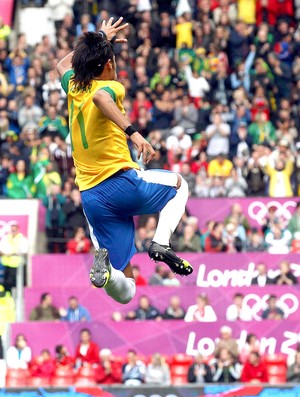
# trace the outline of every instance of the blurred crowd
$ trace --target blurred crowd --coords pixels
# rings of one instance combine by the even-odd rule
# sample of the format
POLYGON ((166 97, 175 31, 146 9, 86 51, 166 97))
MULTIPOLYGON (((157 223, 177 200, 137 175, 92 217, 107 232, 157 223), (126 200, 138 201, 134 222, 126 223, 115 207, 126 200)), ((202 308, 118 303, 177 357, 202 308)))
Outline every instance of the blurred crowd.
POLYGON ((27 385, 62 385, 60 378, 64 378, 64 385, 78 384, 83 381, 85 385, 100 384, 118 384, 122 383, 128 386, 138 386, 144 384, 167 386, 174 384, 188 384, 247 382, 258 384, 270 382, 274 367, 277 367, 276 377, 277 383, 292 382, 299 382, 299 374, 300 360, 299 345, 296 353, 286 358, 278 357, 276 362, 272 362, 272 357, 263 353, 259 340, 254 333, 248 334, 243 347, 239 347, 238 342, 233 336, 231 328, 227 326, 222 326, 219 331, 221 335, 216 343, 214 353, 208 356, 203 356, 200 352, 194 357, 183 354, 176 354, 168 356, 156 352, 149 356, 138 355, 135 350, 128 350, 126 356, 115 356, 109 348, 100 348, 98 344, 94 342, 92 332, 87 328, 81 329, 78 342, 74 354, 70 353, 65 345, 56 345, 54 354, 47 348, 43 349, 39 355, 33 357, 31 349, 24 334, 16 335, 14 344, 8 348, 6 357, 7 369, 7 384, 12 385, 17 372, 28 375, 27 385))
MULTIPOLYGON (((280 215, 276 206, 271 205, 262 220, 260 226, 255 227, 251 227, 249 220, 243 211, 241 205, 233 202, 228 214, 221 222, 214 219, 212 213, 212 219, 208 221, 204 227, 199 227, 199 219, 194 216, 189 216, 186 212, 180 222, 171 239, 172 247, 179 252, 197 252, 220 253, 257 252, 266 252, 274 254, 300 253, 300 202, 295 202, 295 209, 288 220, 280 215)), ((136 242, 137 252, 147 252, 154 235, 158 220, 157 215, 153 215, 140 217, 137 223, 136 242)))
MULTIPOLYGON (((281 1, 205 0, 174 1, 122 0, 117 5, 108 1, 22 1, 24 8, 29 5, 48 7, 56 32, 55 43, 46 34, 35 46, 27 45, 25 32, 20 32, 15 39, 9 27, 0 21, 0 196, 12 198, 40 198, 47 208, 47 232, 49 240, 48 251, 53 252, 53 243, 57 243, 56 252, 65 250, 65 242, 74 236, 82 222, 64 226, 75 215, 71 203, 78 207, 80 200, 74 180, 75 175, 69 137, 66 97, 61 87, 56 68, 57 62, 73 48, 79 36, 86 31, 99 29, 102 21, 122 15, 129 25, 124 33, 129 42, 115 46, 119 81, 126 87, 125 109, 130 120, 155 148, 157 157, 147 167, 169 169, 182 173, 187 179, 192 197, 233 197, 256 196, 289 197, 300 193, 300 148, 299 125, 300 95, 300 51, 299 4, 290 0, 281 1)), ((88 245, 82 244, 80 249, 73 244, 68 250, 88 250, 88 245)))
MULTIPOLYGON (((300 194, 300 4, 298 0, 123 0, 113 1, 49 0, 21 0, 22 6, 48 7, 56 32, 55 40, 46 35, 35 45, 28 45, 25 31, 17 35, 0 19, 0 198, 22 199, 39 198, 46 209, 47 252, 88 253, 92 247, 82 210, 81 198, 76 184, 68 126, 67 102, 56 69, 57 62, 73 49, 79 36, 86 31, 96 31, 108 17, 122 17, 130 24, 124 33, 129 42, 115 46, 118 79, 126 88, 124 107, 130 120, 155 148, 156 158, 146 167, 167 169, 181 173, 188 181, 191 197, 205 198, 258 196, 291 197, 300 194)), ((69 375, 73 382, 89 368, 95 382, 134 385, 145 383, 169 385, 175 378, 172 359, 156 353, 150 359, 138 356, 135 351, 129 351, 126 358, 115 357, 108 348, 101 349, 93 342, 91 332, 86 328, 81 331, 76 353, 70 354, 64 345, 57 346, 53 355, 46 347, 37 357, 33 357, 24 335, 17 335, 14 345, 6 351, 7 367, 25 369, 33 377, 48 379, 57 378, 62 366, 71 369, 69 375)), ((276 254, 300 253, 300 203, 296 203, 295 211, 289 220, 279 217, 275 207, 270 207, 260 228, 253 228, 237 202, 222 223, 212 219, 202 228, 195 217, 185 214, 174 235, 172 245, 176 251, 226 253, 263 251, 276 254)), ((251 333, 241 351, 229 328, 225 326, 220 332, 220 340, 212 357, 186 358, 185 381, 190 383, 249 381, 268 382, 269 376, 258 339, 251 333)), ((137 307, 125 313, 113 312, 113 320, 155 320, 177 319, 208 322, 216 321, 216 315, 208 296, 202 294, 193 298, 189 307, 183 307, 179 298, 175 293, 163 310, 158 310, 146 295, 141 296, 137 307)), ((10 290, 14 285, 19 259, 28 252, 28 242, 13 221, 10 232, 0 241, 0 253, 5 270, 4 280, 5 288, 0 287, 0 304, 7 321, 13 322, 15 309, 10 290)), ((92 321, 89 310, 74 296, 70 297, 66 308, 56 308, 50 293, 45 293, 29 316, 29 321, 92 321)), ((251 282, 255 285, 296 285, 297 281, 288 261, 281 261, 276 278, 270 278, 265 263, 257 263, 257 275, 251 282)), ((137 219, 136 245, 139 252, 146 252, 157 224, 157 215, 137 219)), ((148 281, 144 279, 138 266, 134 266, 134 275, 138 285, 155 285, 178 286, 181 281, 161 265, 148 281)), ((232 297, 232 304, 224 309, 224 321, 254 320, 241 292, 232 297)), ((260 319, 284 319, 288 316, 276 294, 270 296, 259 314, 260 319)), ((289 368, 282 381, 300 381, 300 349, 288 360, 289 368)), ((133 158, 137 155, 130 146, 133 158)))
MULTIPOLYGON (((214 305, 210 303, 210 291, 193 296, 183 305, 181 301, 182 294, 175 289, 163 308, 158 308, 154 295, 150 298, 147 294, 147 290, 139 297, 138 302, 129 308, 113 312, 111 318, 117 322, 125 320, 183 320, 187 322, 214 322, 218 320, 235 321, 257 321, 273 319, 277 320, 286 319, 292 313, 282 299, 275 294, 281 292, 275 287, 273 295, 267 294, 266 299, 262 299, 258 305, 253 306, 253 302, 249 303, 246 297, 246 292, 237 292, 232 296, 232 300, 228 307, 224 307, 221 314, 217 316, 214 305)), ((30 311, 27 321, 66 321, 70 322, 85 321, 93 321, 90 314, 91 306, 90 302, 85 308, 78 297, 73 296, 69 297, 67 309, 56 305, 50 292, 44 292, 40 298, 40 302, 30 311)), ((279 286, 294 286, 298 284, 298 280, 288 260, 283 260, 278 263, 277 269, 269 269, 264 262, 257 262, 251 281, 251 285, 263 288, 270 285, 279 286)), ((148 280, 143 276, 139 266, 133 264, 133 272, 137 287, 152 286, 181 287, 181 281, 163 265, 157 265, 155 271, 148 280)))

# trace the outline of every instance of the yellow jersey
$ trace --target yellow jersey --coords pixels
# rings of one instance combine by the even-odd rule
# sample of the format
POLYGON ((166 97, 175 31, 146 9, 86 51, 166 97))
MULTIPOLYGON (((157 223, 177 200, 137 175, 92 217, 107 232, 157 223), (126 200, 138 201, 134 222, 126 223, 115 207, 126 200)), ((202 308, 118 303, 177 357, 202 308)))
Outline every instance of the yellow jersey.
POLYGON ((120 83, 114 80, 92 80, 90 87, 85 90, 76 90, 71 77, 75 74, 69 69, 62 78, 62 86, 68 97, 69 125, 73 158, 76 169, 76 181, 80 191, 86 190, 92 188, 122 169, 139 168, 138 164, 132 160, 124 131, 102 113, 93 102, 93 97, 98 90, 104 90, 109 93, 122 113, 125 114, 123 103, 125 92, 124 86, 120 83))
POLYGON ((238 8, 238 18, 248 24, 255 24, 256 22, 256 1, 254 0, 238 0, 237 4, 238 8))
POLYGON ((176 26, 176 48, 179 49, 184 45, 188 48, 192 48, 193 46, 193 35, 192 31, 193 27, 192 22, 187 21, 182 23, 178 23, 176 26))

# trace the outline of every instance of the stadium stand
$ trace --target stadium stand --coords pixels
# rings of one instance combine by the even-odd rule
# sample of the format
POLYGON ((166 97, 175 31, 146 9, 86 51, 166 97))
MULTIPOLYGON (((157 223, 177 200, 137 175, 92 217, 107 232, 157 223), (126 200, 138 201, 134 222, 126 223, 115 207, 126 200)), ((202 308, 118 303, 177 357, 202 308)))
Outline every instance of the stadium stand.
MULTIPOLYGON (((215 371, 214 353, 221 326, 230 327, 241 353, 249 334, 256 334, 257 343, 246 348, 260 353, 268 374, 268 384, 243 388, 244 395, 258 395, 265 386, 264 395, 278 395, 266 386, 285 386, 289 367, 297 365, 295 354, 299 349, 299 328, 300 178, 300 1, 187 0, 163 1, 158 0, 78 1, 63 2, 23 0, 15 3, 16 13, 15 24, 10 17, 12 7, 0 17, 0 326, 4 349, 4 359, 17 334, 25 334, 33 357, 27 368, 10 368, 7 361, 6 375, 2 374, 7 388, 57 388, 106 386, 98 382, 101 362, 82 366, 74 358, 81 329, 89 328, 97 345, 112 350, 112 362, 123 368, 128 350, 136 350, 138 359, 147 368, 155 351, 160 353, 169 369, 172 387, 187 386, 188 371, 198 353, 203 354, 205 364, 215 371), (169 169, 183 174, 189 184, 190 196, 186 212, 174 235, 172 246, 177 250, 185 251, 195 270, 191 277, 173 280, 148 259, 147 252, 157 221, 157 215, 136 219, 137 245, 139 253, 133 258, 145 285, 138 287, 137 295, 128 306, 121 306, 90 286, 88 275, 92 254, 89 232, 82 211, 81 198, 75 183, 65 94, 61 88, 56 69, 56 62, 72 49, 82 31, 99 28, 102 19, 121 16, 130 23, 127 31, 128 43, 115 47, 118 69, 118 79, 126 88, 125 108, 130 120, 155 148, 156 156, 149 168, 169 169), (215 323, 164 319, 164 313, 171 298, 176 295, 185 312, 199 294, 205 295, 217 316, 215 323), (41 294, 49 294, 57 311, 55 321, 29 321, 31 311, 39 305, 41 294), (73 296, 90 312, 92 320, 87 322, 65 321, 68 299, 73 296), (132 320, 141 296, 147 296, 158 312, 157 320, 132 320), (21 295, 15 290, 17 261, 25 259, 25 286, 21 295), (28 241, 28 247, 14 250, 10 229, 19 225, 19 240, 28 241), (267 319, 261 320, 270 295, 276 295, 277 307, 269 308, 267 319), (65 357, 56 357, 56 345, 66 345, 65 357), (41 352, 48 349, 51 357, 43 362, 41 352), (240 306, 233 306, 236 293, 240 296, 240 306), (158 285, 149 285, 155 271, 158 285), (229 306, 234 316, 225 315, 229 306), (282 318, 276 320, 275 310, 282 318)), ((204 385, 204 394, 232 393, 229 384, 204 385)), ((283 395, 298 395, 289 384, 283 395)), ((204 309, 201 304, 194 308, 201 319, 204 309)), ((197 380, 203 387, 203 373, 197 380)), ((139 314, 147 318, 146 309, 139 314)), ((130 148, 134 159, 136 155, 134 148, 130 148)))

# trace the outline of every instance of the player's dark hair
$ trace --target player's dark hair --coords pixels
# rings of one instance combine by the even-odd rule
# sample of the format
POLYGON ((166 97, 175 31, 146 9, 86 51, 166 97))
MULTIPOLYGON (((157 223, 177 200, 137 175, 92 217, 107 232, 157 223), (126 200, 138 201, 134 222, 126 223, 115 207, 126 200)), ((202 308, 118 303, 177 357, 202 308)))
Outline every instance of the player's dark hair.
POLYGON ((72 68, 74 72, 73 81, 76 90, 85 90, 91 85, 91 81, 102 73, 106 64, 109 59, 113 59, 114 53, 112 45, 108 40, 103 39, 103 37, 97 33, 93 32, 88 32, 79 38, 72 57, 72 68))

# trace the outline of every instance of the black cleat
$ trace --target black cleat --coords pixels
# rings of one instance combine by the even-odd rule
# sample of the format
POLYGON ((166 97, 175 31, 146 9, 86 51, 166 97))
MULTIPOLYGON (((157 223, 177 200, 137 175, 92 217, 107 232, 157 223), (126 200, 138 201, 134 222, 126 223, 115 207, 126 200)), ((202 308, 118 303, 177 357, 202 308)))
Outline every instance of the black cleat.
POLYGON ((193 268, 188 261, 177 256, 173 250, 169 246, 165 245, 161 245, 153 241, 152 241, 149 247, 148 251, 149 257, 153 260, 157 262, 163 262, 167 264, 174 273, 182 276, 191 274, 193 272, 193 268))
POLYGON ((96 252, 94 262, 92 267, 90 271, 90 279, 93 285, 98 288, 102 288, 106 286, 110 278, 111 270, 111 266, 107 249, 103 248, 99 248, 96 252))

